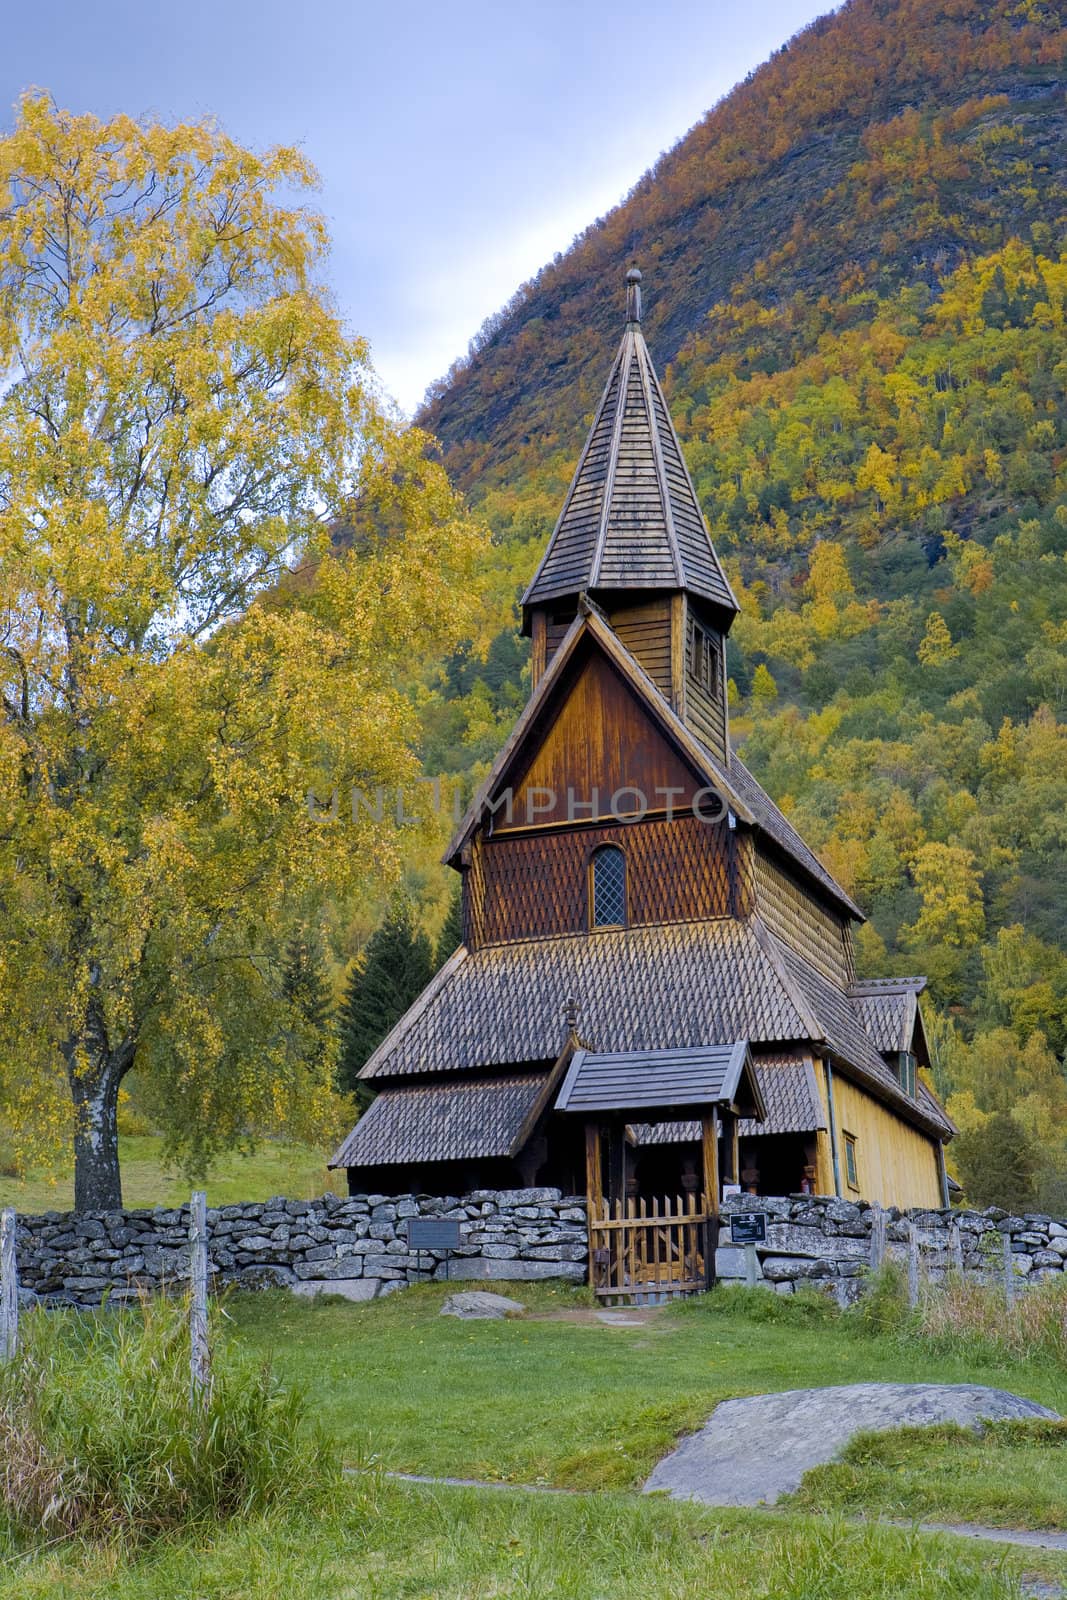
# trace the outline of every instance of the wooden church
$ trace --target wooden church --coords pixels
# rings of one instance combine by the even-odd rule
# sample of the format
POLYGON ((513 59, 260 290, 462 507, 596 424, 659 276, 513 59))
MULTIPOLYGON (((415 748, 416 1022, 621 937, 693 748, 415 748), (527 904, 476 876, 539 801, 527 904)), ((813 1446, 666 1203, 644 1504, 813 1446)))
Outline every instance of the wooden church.
POLYGON ((477 1188, 548 1184, 588 1195, 596 1208, 650 1215, 674 1196, 698 1222, 715 1216, 723 1187, 777 1196, 806 1191, 907 1206, 947 1204, 943 1145, 955 1130, 917 1070, 929 1064, 919 1001, 923 978, 856 981, 850 930, 863 916, 730 748, 724 648, 738 606, 716 554, 641 330, 640 272, 627 275, 627 318, 621 342, 551 540, 523 599, 523 627, 532 639, 532 696, 444 858, 462 875, 464 942, 362 1069, 377 1096, 334 1157, 353 1191, 461 1193, 477 1188))

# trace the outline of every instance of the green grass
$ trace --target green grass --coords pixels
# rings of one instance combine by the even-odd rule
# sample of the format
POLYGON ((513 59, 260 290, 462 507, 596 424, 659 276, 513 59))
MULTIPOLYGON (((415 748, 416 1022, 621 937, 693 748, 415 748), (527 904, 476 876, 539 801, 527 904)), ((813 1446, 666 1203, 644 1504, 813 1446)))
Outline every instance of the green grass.
POLYGON ((778 1516, 773 1513, 711 1512, 684 1505, 612 1495, 557 1497, 368 1484, 354 1485, 342 1509, 320 1519, 275 1517, 224 1530, 210 1541, 165 1543, 133 1560, 116 1547, 91 1553, 73 1545, 0 1570, 0 1600, 679 1600, 917 1600, 1010 1600, 1018 1595, 1017 1576, 1024 1571, 1051 1578, 1067 1576, 1067 1564, 1037 1553, 1002 1552, 890 1528, 855 1527, 834 1520, 778 1516))
MULTIPOLYGON (((1009 1389, 1067 1412, 1067 1373, 1048 1364, 994 1364, 936 1354, 888 1336, 860 1335, 813 1300, 771 1301, 765 1292, 724 1291, 693 1302, 638 1329, 554 1320, 466 1322, 438 1316, 445 1285, 422 1286, 363 1307, 328 1300, 307 1304, 280 1293, 236 1297, 228 1308, 244 1341, 273 1358, 280 1376, 308 1388, 314 1410, 351 1460, 375 1455, 387 1469, 583 1488, 636 1487, 678 1435, 701 1424, 720 1399, 738 1395, 866 1380, 968 1382, 1009 1389)), ((513 1291, 535 1312, 573 1309, 585 1303, 585 1292, 521 1284, 513 1291)))
POLYGON ((890 1433, 857 1435, 840 1460, 810 1471, 789 1503, 803 1510, 863 1515, 874 1505, 882 1515, 933 1521, 972 1521, 992 1526, 1067 1529, 1067 1423, 1034 1422, 993 1425, 980 1436, 958 1427, 900 1429, 890 1433))
MULTIPOLYGON (((266 1140, 252 1155, 229 1154, 219 1158, 212 1168, 205 1185, 194 1184, 163 1163, 163 1139, 149 1135, 119 1136, 124 1203, 129 1209, 177 1205, 188 1200, 192 1187, 206 1187, 209 1206, 268 1199, 280 1194, 297 1199, 312 1199, 331 1189, 344 1193, 344 1175, 327 1171, 323 1149, 266 1140)), ((68 1172, 53 1178, 39 1173, 23 1180, 0 1175, 0 1206, 14 1206, 23 1213, 34 1214, 52 1210, 65 1211, 73 1206, 73 1179, 68 1172)))
POLYGON ((1050 1362, 987 1364, 930 1352, 898 1338, 865 1334, 814 1299, 729 1291, 659 1314, 644 1328, 608 1327, 591 1317, 586 1292, 544 1285, 515 1286, 533 1314, 524 1320, 472 1324, 438 1316, 447 1286, 434 1284, 361 1307, 330 1299, 306 1304, 277 1293, 235 1296, 224 1307, 236 1340, 252 1358, 273 1354, 277 1375, 306 1389, 310 1414, 338 1439, 343 1457, 363 1469, 313 1517, 295 1507, 137 1549, 115 1541, 93 1547, 80 1541, 24 1554, 0 1536, 0 1600, 507 1600, 884 1600, 1011 1600, 1022 1572, 1067 1583, 1067 1561, 1055 1555, 968 1543, 848 1520, 862 1515, 1062 1525, 1062 1433, 998 1427, 979 1440, 947 1430, 861 1441, 837 1473, 825 1468, 806 1480, 796 1501, 774 1511, 715 1511, 628 1493, 680 1432, 703 1421, 718 1400, 729 1395, 866 1379, 988 1382, 1067 1410, 1067 1374, 1050 1362), (553 1495, 415 1487, 385 1480, 379 1468, 588 1488, 598 1493, 553 1495))

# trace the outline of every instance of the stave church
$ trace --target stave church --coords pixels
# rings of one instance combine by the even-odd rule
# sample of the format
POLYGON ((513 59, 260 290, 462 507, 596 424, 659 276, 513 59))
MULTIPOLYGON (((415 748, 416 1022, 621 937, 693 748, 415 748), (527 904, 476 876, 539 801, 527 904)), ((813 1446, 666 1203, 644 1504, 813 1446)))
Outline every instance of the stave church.
POLYGON ((919 977, 856 979, 851 933, 863 914, 731 749, 724 645, 738 606, 711 539, 641 328, 641 273, 629 271, 623 335, 550 541, 523 597, 523 629, 532 641, 531 697, 448 848, 445 861, 462 876, 464 941, 362 1069, 375 1098, 334 1157, 354 1192, 460 1194, 476 1188, 551 1185, 588 1196, 591 1206, 649 1214, 675 1196, 700 1220, 716 1216, 722 1192, 832 1195, 906 1207, 948 1204, 944 1146, 955 1130, 922 1074, 929 1063, 919 977))

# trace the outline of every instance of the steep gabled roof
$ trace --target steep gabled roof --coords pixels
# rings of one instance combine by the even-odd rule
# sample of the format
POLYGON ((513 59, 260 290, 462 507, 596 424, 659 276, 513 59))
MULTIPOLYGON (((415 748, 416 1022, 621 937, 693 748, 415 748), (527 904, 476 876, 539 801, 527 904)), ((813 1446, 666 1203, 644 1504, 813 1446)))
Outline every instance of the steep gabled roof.
POLYGON ((680 1050, 745 1039, 754 1047, 809 1042, 822 1045, 857 1080, 906 1117, 940 1136, 953 1130, 931 1096, 908 1097, 870 1040, 850 999, 755 919, 723 918, 697 923, 651 925, 492 944, 471 952, 461 947, 416 1004, 371 1057, 360 1076, 377 1081, 450 1077, 546 1064, 557 1057, 568 1033, 564 1018, 571 1004, 577 1005, 577 1031, 584 1048, 604 1052, 680 1050))
POLYGON ((523 598, 523 608, 586 591, 632 589, 690 590, 722 610, 726 628, 739 608, 715 552, 640 326, 640 274, 633 270, 628 279, 629 319, 583 451, 547 550, 523 598))
POLYGON ((772 800, 735 755, 728 770, 677 715, 661 691, 619 639, 594 604, 583 604, 469 807, 442 859, 456 865, 462 848, 469 842, 485 815, 489 801, 498 790, 559 689, 567 666, 585 637, 590 637, 605 653, 654 720, 701 779, 716 789, 738 820, 760 829, 855 920, 864 921, 863 913, 811 851, 772 800))
MULTIPOLYGON (((859 980, 850 986, 849 993, 876 1048, 881 1052, 902 1052, 911 1050, 917 1022, 921 1033, 922 1027, 918 998, 926 986, 926 977, 895 978, 859 980)), ((925 1048, 925 1035, 922 1041, 925 1048)))

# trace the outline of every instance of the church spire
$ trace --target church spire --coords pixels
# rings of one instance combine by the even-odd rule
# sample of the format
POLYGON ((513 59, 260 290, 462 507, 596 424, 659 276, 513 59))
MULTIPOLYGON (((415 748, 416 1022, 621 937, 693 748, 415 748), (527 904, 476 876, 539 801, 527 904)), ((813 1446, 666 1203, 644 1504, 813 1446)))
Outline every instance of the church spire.
POLYGON ((739 609, 714 549, 642 332, 641 272, 634 266, 626 274, 626 325, 584 449, 544 557, 523 598, 524 624, 529 631, 532 610, 547 606, 561 610, 585 591, 598 599, 636 591, 683 591, 702 601, 724 634, 739 609))

